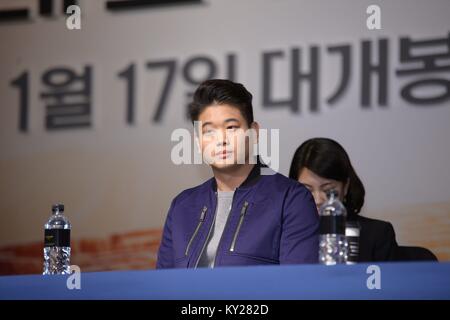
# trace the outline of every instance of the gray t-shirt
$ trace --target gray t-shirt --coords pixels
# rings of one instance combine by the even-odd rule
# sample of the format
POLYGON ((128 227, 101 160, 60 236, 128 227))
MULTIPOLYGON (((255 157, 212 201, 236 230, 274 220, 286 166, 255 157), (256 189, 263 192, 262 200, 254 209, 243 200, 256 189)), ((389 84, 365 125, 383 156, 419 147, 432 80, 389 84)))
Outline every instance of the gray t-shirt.
POLYGON ((231 208, 234 191, 218 191, 218 200, 217 207, 213 224, 209 237, 198 264, 198 267, 206 267, 213 268, 216 255, 219 243, 224 230, 225 225, 227 221, 231 208))

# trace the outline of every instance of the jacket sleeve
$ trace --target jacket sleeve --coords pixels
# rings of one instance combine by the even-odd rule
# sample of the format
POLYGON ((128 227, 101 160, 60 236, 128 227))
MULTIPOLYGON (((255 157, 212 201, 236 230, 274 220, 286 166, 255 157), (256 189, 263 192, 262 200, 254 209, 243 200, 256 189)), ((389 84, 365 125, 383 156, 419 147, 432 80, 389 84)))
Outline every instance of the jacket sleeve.
POLYGON ((174 263, 172 235, 172 214, 175 204, 175 198, 172 202, 167 215, 163 231, 161 242, 159 247, 157 260, 156 267, 157 269, 170 268, 174 268, 174 263))
POLYGON ((289 189, 284 202, 282 227, 280 245, 280 264, 318 263, 318 247, 319 238, 318 234, 319 226, 319 218, 314 200, 310 192, 302 185, 299 183, 289 189))

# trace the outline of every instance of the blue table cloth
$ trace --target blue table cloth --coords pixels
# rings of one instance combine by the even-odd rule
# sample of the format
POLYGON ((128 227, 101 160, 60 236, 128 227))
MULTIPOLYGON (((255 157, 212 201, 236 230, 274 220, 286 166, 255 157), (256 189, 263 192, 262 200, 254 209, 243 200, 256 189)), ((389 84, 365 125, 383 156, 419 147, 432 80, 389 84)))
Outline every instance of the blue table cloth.
POLYGON ((186 269, 100 272, 80 273, 80 289, 69 289, 67 285, 68 275, 46 276, 39 275, 5 276, 0 277, 0 299, 174 299, 193 300, 198 299, 231 300, 249 299, 253 300, 304 299, 450 299, 450 263, 424 262, 415 263, 385 263, 329 266, 315 265, 268 266, 250 267, 232 267, 212 269, 186 269), (379 266, 379 288, 368 289, 374 286, 374 276, 371 265, 379 266))

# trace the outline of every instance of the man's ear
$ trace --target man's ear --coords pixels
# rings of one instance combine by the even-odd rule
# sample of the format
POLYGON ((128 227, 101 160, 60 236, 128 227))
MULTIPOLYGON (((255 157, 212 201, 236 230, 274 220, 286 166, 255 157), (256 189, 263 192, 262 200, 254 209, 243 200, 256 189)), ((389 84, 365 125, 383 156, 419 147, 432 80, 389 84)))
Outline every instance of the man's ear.
POLYGON ((199 154, 200 152, 200 155, 202 151, 201 150, 200 138, 201 139, 197 134, 195 135, 194 136, 194 143, 196 146, 199 154))
POLYGON ((258 123, 256 121, 252 122, 252 123, 250 127, 250 129, 254 129, 256 133, 256 143, 260 142, 259 141, 259 131, 260 127, 258 123))
POLYGON ((194 124, 194 143, 197 147, 198 152, 201 153, 201 144, 200 142, 202 138, 201 136, 202 134, 200 127, 201 129, 201 122, 199 121, 194 121, 193 126, 194 124))

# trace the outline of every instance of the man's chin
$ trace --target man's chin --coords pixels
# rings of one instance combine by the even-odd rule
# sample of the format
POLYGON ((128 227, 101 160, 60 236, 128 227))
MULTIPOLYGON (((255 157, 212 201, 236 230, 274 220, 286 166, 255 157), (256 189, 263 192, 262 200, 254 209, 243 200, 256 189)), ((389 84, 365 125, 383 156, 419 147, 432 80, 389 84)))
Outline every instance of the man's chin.
POLYGON ((226 161, 228 162, 222 161, 217 161, 213 163, 212 162, 211 166, 213 169, 221 171, 227 171, 231 169, 233 169, 239 166, 240 165, 235 162, 234 162, 226 161))

